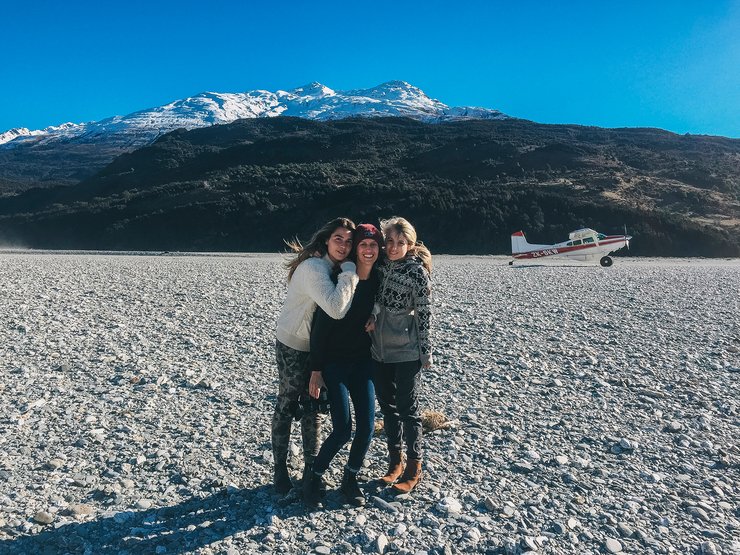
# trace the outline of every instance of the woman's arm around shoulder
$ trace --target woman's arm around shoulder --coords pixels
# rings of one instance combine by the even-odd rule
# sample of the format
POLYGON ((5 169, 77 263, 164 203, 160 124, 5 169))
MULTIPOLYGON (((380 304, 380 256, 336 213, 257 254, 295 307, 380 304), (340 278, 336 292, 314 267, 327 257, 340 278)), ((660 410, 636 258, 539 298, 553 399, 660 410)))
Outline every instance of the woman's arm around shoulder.
POLYGON ((331 263, 323 258, 309 258, 300 264, 293 275, 293 279, 299 279, 305 293, 333 319, 342 319, 350 308, 353 294, 359 280, 354 263, 348 261, 341 264, 341 272, 338 276, 336 285, 331 278, 331 263))

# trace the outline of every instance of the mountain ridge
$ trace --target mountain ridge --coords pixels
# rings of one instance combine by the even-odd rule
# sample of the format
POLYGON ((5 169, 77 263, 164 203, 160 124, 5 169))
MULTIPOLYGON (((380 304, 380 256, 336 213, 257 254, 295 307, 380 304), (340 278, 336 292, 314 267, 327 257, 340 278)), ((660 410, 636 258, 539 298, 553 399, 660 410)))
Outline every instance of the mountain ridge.
POLYGON ((522 120, 469 120, 430 124, 407 118, 355 118, 321 121, 290 117, 242 119, 230 124, 167 133, 148 146, 118 157, 95 175, 74 186, 32 189, 13 196, 0 197, 0 243, 38 248, 121 250, 240 251, 278 251, 284 238, 307 237, 316 226, 341 213, 365 222, 399 213, 411 219, 432 251, 456 254, 507 254, 510 233, 522 228, 532 242, 552 242, 583 226, 606 232, 621 232, 625 223, 634 238, 631 254, 651 256, 740 256, 740 139, 684 136, 650 128, 614 130, 579 126, 539 124, 522 120))
POLYGON ((287 91, 279 90, 274 92, 259 89, 238 93, 223 93, 207 91, 162 105, 135 111, 126 115, 116 115, 101 120, 82 123, 67 123, 38 130, 16 128, 0 133, 0 145, 19 146, 26 140, 47 141, 62 138, 70 140, 92 134, 112 133, 147 129, 151 138, 178 128, 192 129, 215 124, 229 123, 238 119, 254 117, 274 117, 282 115, 324 120, 358 116, 401 115, 424 121, 440 121, 462 117, 474 117, 463 115, 468 112, 481 119, 500 119, 509 117, 499 111, 477 107, 451 107, 429 97, 420 89, 403 81, 388 81, 375 87, 337 92, 316 81, 287 91))
POLYGON ((429 97, 420 89, 403 81, 389 81, 371 88, 337 92, 316 81, 288 91, 278 90, 274 92, 258 89, 241 93, 205 92, 155 107, 85 123, 67 123, 38 130, 16 128, 0 133, 0 194, 12 194, 34 187, 73 185, 93 175, 117 156, 150 144, 162 135, 180 128, 193 129, 226 124, 242 119, 290 116, 322 121, 358 117, 404 116, 427 122, 438 122, 471 119, 507 119, 506 115, 496 110, 474 107, 452 107, 429 97))

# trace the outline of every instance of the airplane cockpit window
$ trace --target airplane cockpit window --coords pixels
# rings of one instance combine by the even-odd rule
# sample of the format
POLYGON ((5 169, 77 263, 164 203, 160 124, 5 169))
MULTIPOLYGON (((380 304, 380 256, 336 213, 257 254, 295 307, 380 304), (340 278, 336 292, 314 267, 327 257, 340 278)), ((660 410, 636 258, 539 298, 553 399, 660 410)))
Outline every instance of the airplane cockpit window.
POLYGON ((594 238, 592 237, 588 237, 583 240, 584 244, 587 243, 594 243, 594 238))
POLYGON ((582 240, 578 239, 580 240, 577 240, 573 241, 573 246, 581 245, 582 244, 582 240))
POLYGON ((597 237, 598 237, 599 240, 605 239, 606 237, 606 235, 602 233, 598 233, 597 237))

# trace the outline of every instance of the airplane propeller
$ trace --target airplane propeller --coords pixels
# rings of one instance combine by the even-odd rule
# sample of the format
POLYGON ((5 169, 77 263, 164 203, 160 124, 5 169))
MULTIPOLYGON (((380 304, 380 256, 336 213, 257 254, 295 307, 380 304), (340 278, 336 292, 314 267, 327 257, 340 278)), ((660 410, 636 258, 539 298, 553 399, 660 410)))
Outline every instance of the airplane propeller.
POLYGON ((625 244, 627 248, 628 251, 630 247, 629 245, 629 241, 627 233, 626 224, 622 224, 624 225, 624 230, 625 244))

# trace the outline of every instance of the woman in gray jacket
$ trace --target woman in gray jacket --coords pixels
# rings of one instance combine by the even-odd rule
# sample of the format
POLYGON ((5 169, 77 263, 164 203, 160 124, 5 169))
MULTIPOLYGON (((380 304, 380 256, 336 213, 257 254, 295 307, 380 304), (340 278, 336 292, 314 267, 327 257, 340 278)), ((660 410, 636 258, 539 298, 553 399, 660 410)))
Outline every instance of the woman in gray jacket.
POLYGON ((419 402, 421 370, 432 366, 432 349, 430 339, 431 317, 431 252, 417 240, 416 231, 408 221, 398 216, 381 222, 381 228, 385 237, 386 259, 379 267, 381 285, 377 296, 371 354, 376 363, 374 382, 376 393, 383 415, 389 453, 389 468, 382 481, 399 492, 406 493, 412 490, 421 479, 422 459, 422 425, 419 402), (403 442, 407 448, 405 469, 402 457, 403 442))
MULTIPOLYGON (((332 318, 342 319, 349 309, 358 279, 354 263, 346 260, 352 249, 352 240, 355 224, 347 218, 336 218, 319 229, 305 246, 296 241, 287 244, 296 255, 285 265, 289 271, 287 295, 278 320, 276 334, 276 353, 279 381, 279 390, 272 422, 272 444, 274 463, 274 486, 279 493, 287 493, 292 486, 287 466, 287 460, 294 409, 301 393, 307 391, 310 375, 309 359, 311 323, 317 304, 332 318), (341 268, 336 285, 331 278, 331 273, 337 265, 341 268)), ((302 415, 301 424, 304 458, 304 472, 310 468, 317 453, 320 422, 318 413, 314 412, 302 415)))

